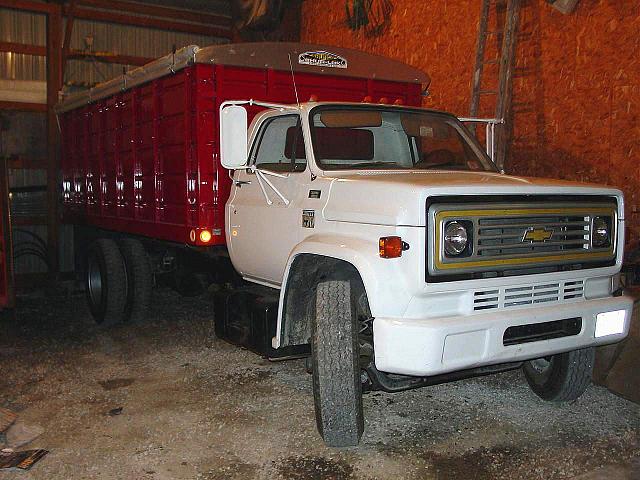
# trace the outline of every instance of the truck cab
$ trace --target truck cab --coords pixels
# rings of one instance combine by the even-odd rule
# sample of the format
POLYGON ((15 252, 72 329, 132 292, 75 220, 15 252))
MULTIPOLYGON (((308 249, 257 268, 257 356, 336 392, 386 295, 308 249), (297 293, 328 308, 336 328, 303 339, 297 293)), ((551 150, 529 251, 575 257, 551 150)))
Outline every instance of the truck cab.
POLYGON ((609 187, 502 175, 469 131, 450 113, 386 104, 315 102, 289 105, 267 104, 245 100, 225 102, 220 108, 222 163, 233 172, 233 188, 226 206, 227 243, 232 264, 246 280, 280 290, 277 329, 272 341, 274 349, 311 343, 317 423, 326 443, 339 446, 357 443, 363 427, 361 394, 363 382, 392 392, 470 374, 522 367, 533 392, 550 401, 572 401, 583 393, 590 380, 595 346, 620 341, 628 334, 633 300, 621 292, 618 279, 624 244, 624 206, 621 191, 609 187), (247 131, 246 107, 256 105, 266 109, 256 116, 247 131))

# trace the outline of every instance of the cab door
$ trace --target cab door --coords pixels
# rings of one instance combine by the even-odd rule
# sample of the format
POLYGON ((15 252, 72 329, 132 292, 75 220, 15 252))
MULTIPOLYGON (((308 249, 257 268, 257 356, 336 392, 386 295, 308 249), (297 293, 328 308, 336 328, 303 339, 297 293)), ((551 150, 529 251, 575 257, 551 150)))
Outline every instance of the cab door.
POLYGON ((251 148, 248 165, 260 171, 236 170, 233 177, 233 190, 227 205, 227 241, 231 259, 236 269, 247 279, 280 286, 289 254, 300 239, 302 224, 302 203, 308 180, 306 156, 299 114, 279 114, 268 117, 263 122, 251 148))

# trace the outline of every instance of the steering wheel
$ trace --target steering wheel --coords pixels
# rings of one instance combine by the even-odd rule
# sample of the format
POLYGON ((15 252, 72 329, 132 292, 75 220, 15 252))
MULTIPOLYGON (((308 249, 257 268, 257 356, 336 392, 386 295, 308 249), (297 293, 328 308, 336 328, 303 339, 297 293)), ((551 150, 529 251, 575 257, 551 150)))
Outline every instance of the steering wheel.
POLYGON ((454 153, 447 149, 437 149, 428 153, 418 164, 422 164, 423 167, 427 168, 435 166, 453 165, 457 165, 456 158, 454 153))

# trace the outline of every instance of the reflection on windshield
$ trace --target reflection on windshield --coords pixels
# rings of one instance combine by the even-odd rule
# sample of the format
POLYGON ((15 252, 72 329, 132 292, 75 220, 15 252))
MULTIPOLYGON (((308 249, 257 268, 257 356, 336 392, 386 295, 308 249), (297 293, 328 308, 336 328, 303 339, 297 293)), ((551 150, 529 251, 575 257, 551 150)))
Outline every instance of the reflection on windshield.
POLYGON ((417 169, 421 170, 438 169, 448 170, 495 171, 495 167, 481 151, 471 145, 459 122, 452 116, 435 112, 424 112, 378 107, 347 107, 331 106, 317 108, 311 112, 311 128, 315 158, 321 168, 325 170, 366 169, 417 169))

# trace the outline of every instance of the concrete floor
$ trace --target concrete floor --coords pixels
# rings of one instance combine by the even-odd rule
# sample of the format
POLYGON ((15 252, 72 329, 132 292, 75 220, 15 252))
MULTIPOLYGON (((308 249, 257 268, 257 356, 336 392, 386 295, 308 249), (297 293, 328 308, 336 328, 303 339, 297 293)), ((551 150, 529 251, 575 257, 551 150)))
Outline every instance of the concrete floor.
POLYGON ((206 296, 185 300, 168 290, 155 291, 151 319, 141 325, 126 325, 104 332, 94 326, 81 293, 65 293, 62 288, 45 296, 35 293, 19 301, 17 316, 0 318, 0 405, 18 411, 23 421, 42 425, 46 432, 28 447, 49 449, 51 453, 28 471, 0 471, 0 479, 245 479, 260 478, 303 479, 562 479, 640 479, 640 407, 594 385, 572 405, 559 406, 542 402, 530 392, 519 371, 396 394, 375 393, 364 396, 366 430, 360 447, 338 450, 326 448, 315 430, 311 381, 302 360, 273 363, 213 337, 211 303, 206 296), (109 410, 122 406, 122 414, 109 417, 109 410))

